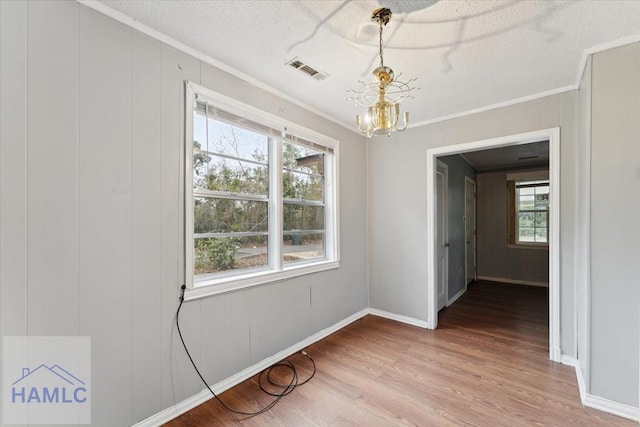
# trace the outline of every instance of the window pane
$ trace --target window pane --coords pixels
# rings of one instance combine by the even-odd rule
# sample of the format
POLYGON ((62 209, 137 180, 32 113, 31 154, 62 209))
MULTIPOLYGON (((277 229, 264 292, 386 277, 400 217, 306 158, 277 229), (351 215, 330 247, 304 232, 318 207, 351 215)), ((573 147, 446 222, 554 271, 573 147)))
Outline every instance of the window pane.
POLYGON ((537 186, 539 187, 534 187, 535 189, 535 194, 549 194, 549 186, 537 186))
POLYGON ((268 232, 268 202, 262 202, 197 197, 194 200, 194 233, 198 234, 205 233, 256 232, 268 232))
POLYGON ((549 200, 549 196, 548 187, 546 187, 546 192, 544 193, 540 193, 536 192, 535 199, 535 209, 538 210, 545 210, 548 208, 549 200))
POLYGON ((298 231, 303 230, 307 231, 314 230, 324 230, 324 207, 320 206, 297 205, 285 203, 283 207, 283 229, 286 231, 298 231))
POLYGON ((526 196, 520 196, 519 201, 519 206, 518 210, 533 210, 535 206, 534 199, 535 195, 528 195, 526 196))
POLYGON ((286 169, 294 170, 310 174, 320 175, 324 175, 324 164, 325 154, 319 151, 286 141, 283 145, 283 167, 286 169))
POLYGON ((323 201, 323 194, 324 182, 323 177, 316 175, 310 175, 298 172, 285 170, 283 173, 283 198, 298 199, 314 201, 323 201))
POLYGON ((536 228, 535 233, 535 241, 538 242, 547 242, 547 229, 546 227, 544 228, 536 228))
POLYGON ((266 162, 268 158, 268 136, 260 133, 235 126, 209 118, 208 123, 208 144, 203 144, 202 148, 210 153, 216 153, 239 158, 266 162))
POLYGON ((534 228, 520 228, 519 231, 519 241, 530 242, 534 242, 534 228))
POLYGON ((283 146, 283 198, 314 201, 324 201, 324 170, 325 154, 316 150, 289 142, 285 142, 283 146))
POLYGON ((209 274, 227 271, 263 267, 267 265, 267 240, 266 236, 256 236, 254 237, 235 237, 213 238, 195 239, 194 246, 194 272, 196 276, 196 281, 207 279, 209 274))
POLYGON ((530 212, 520 212, 519 215, 519 228, 524 228, 533 227, 535 218, 534 213, 530 212))
POLYGON ((241 193, 261 195, 268 195, 268 167, 244 161, 229 159, 200 152, 201 153, 194 153, 194 188, 199 189, 205 189, 215 191, 224 191, 236 193, 241 193))
POLYGON ((206 130, 206 119, 202 115, 194 113, 193 132, 193 144, 194 152, 201 150, 206 150, 207 141, 206 130))
POLYGON ((299 232, 285 232, 283 238, 283 262, 286 263, 297 262, 320 257, 324 257, 324 233, 306 233, 301 231, 299 232))
POLYGON ((536 211, 535 216, 534 224, 536 228, 541 228, 539 227, 546 228, 547 226, 547 212, 537 212, 536 211))
POLYGON ((524 188, 519 188, 519 193, 521 196, 528 195, 534 195, 534 188, 532 187, 528 187, 524 188))

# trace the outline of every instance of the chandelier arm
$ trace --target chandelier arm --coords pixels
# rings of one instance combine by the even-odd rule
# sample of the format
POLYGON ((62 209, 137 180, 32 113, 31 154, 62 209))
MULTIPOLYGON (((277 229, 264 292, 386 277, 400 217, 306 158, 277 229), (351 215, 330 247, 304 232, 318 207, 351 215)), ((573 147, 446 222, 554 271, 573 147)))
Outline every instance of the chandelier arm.
POLYGON ((398 131, 403 131, 407 128, 409 121, 409 114, 406 110, 404 113, 403 121, 404 123, 402 127, 400 128, 399 129, 396 125, 395 130, 398 131))
POLYGON ((365 118, 364 124, 360 115, 356 115, 356 126, 360 133, 367 134, 373 130, 373 126, 372 128, 370 121, 369 123, 365 118))
POLYGON ((407 128, 408 124, 409 123, 405 122, 402 127, 395 127, 395 131, 396 131, 400 132, 405 130, 407 128))

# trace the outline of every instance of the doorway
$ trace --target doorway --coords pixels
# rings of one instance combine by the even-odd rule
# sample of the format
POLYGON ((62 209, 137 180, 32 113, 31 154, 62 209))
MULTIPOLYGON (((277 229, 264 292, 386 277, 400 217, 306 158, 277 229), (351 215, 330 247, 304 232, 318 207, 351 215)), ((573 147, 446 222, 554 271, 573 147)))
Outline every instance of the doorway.
POLYGON ((448 146, 435 148, 427 150, 427 264, 428 326, 432 329, 437 328, 438 322, 437 255, 438 251, 437 222, 437 194, 437 157, 446 155, 461 154, 467 152, 531 143, 547 139, 549 143, 549 181, 550 187, 549 202, 552 207, 549 220, 549 358, 559 363, 561 358, 560 343, 559 266, 560 240, 559 236, 560 212, 560 132, 558 127, 537 131, 448 146))

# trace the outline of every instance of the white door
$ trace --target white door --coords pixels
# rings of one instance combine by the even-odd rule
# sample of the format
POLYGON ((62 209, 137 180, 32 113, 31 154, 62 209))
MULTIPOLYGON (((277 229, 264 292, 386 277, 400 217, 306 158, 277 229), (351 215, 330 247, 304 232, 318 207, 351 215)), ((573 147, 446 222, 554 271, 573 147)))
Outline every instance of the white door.
POLYGON ((447 305, 447 300, 448 249, 447 234, 447 169, 444 163, 438 162, 436 177, 436 237, 437 241, 436 248, 436 282, 438 306, 438 311, 447 305))
POLYGON ((465 177, 465 257, 466 261, 465 274, 465 286, 475 279, 477 274, 476 263, 476 182, 470 178, 465 177))

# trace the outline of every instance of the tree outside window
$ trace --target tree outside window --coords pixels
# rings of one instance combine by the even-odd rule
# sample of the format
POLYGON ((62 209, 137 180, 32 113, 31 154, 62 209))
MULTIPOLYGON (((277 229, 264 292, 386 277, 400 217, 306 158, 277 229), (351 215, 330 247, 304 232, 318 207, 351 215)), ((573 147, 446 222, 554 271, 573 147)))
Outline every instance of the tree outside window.
POLYGON ((300 272, 319 263, 336 262, 335 161, 334 144, 325 145, 320 135, 311 137, 296 135, 283 125, 281 131, 253 119, 267 117, 266 113, 257 114, 248 107, 241 107, 240 114, 247 108, 248 116, 238 115, 238 111, 229 112, 195 94, 188 122, 191 132, 186 133, 190 139, 187 154, 188 169, 187 184, 187 265, 192 265, 186 276, 189 287, 246 280, 256 274, 263 275, 286 273, 287 269, 294 268, 300 272))

